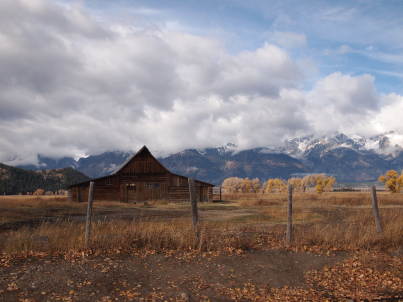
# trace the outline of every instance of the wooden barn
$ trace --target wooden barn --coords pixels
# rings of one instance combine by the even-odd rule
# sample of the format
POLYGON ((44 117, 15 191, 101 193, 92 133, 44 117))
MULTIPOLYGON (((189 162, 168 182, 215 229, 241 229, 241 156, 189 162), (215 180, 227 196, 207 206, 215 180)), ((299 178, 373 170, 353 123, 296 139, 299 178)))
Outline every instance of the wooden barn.
MULTIPOLYGON (((110 175, 94 179, 94 200, 119 200, 123 202, 132 202, 154 200, 166 200, 172 202, 178 202, 189 201, 189 195, 188 178, 172 173, 161 164, 150 152, 145 145, 118 169, 110 175)), ((213 185, 202 181, 195 180, 196 197, 199 202, 212 201, 212 191, 213 185)), ((76 184, 69 187, 72 200, 80 202, 88 199, 89 181, 76 184)))

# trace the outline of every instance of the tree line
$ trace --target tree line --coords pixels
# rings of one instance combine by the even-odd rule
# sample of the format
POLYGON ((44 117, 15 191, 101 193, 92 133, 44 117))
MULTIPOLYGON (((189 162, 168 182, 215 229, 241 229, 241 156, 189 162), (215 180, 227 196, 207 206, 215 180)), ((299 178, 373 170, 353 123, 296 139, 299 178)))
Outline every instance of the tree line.
MULTIPOLYGON (((311 174, 313 175, 308 175, 302 178, 291 178, 287 180, 276 178, 267 179, 265 182, 261 182, 258 178, 251 179, 247 178, 231 177, 224 180, 222 184, 223 191, 226 193, 281 193, 287 191, 288 184, 293 185, 293 190, 297 192, 315 191, 319 193, 332 191, 337 178, 323 174, 311 174)), ((385 189, 390 192, 395 193, 401 192, 403 188, 403 170, 400 174, 394 170, 389 170, 383 175, 379 176, 378 181, 384 183, 385 189)))
POLYGON ((226 178, 222 183, 222 187, 225 193, 279 193, 287 191, 288 184, 291 184, 295 192, 305 192, 313 189, 319 193, 330 191, 332 191, 336 180, 334 177, 323 174, 311 174, 313 175, 308 175, 302 178, 296 178, 296 177, 285 180, 278 178, 274 178, 268 179, 264 182, 262 182, 257 178, 252 179, 235 177, 226 178))

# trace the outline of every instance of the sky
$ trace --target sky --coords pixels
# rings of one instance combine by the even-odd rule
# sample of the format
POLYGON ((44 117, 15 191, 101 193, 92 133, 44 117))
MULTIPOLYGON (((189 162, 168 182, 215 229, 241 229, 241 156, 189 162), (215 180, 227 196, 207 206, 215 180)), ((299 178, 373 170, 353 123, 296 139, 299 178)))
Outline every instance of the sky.
POLYGON ((241 149, 282 144, 284 140, 309 134, 324 135, 340 132, 350 135, 370 136, 391 131, 403 132, 403 0, 348 1, 228 0, 183 1, 157 0, 90 0, 0 0, 0 161, 11 165, 36 163, 38 154, 55 158, 66 156, 78 157, 115 150, 134 151, 145 145, 159 154, 167 154, 185 149, 221 146, 231 141, 241 149))

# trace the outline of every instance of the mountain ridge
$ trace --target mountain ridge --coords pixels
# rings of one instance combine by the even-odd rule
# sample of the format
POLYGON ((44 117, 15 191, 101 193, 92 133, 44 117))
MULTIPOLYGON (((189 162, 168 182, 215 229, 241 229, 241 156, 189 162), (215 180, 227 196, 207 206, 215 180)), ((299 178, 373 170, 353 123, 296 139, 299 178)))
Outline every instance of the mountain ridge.
MULTIPOLYGON (((172 172, 218 184, 225 178, 233 176, 265 179, 274 177, 287 178, 298 174, 311 173, 326 173, 335 176, 339 181, 348 182, 364 182, 376 180, 379 175, 390 169, 403 170, 403 148, 396 142, 403 141, 403 135, 395 132, 389 132, 384 134, 370 137, 357 136, 348 136, 342 133, 338 133, 332 136, 316 136, 312 135, 286 140, 283 145, 272 147, 268 146, 241 150, 234 144, 229 144, 215 148, 189 149, 158 158, 172 172)), ((71 158, 51 159, 41 156, 37 156, 41 168, 66 164, 93 178, 110 174, 128 158, 134 152, 112 151, 75 160, 71 158)), ((31 165, 22 168, 37 169, 31 165)))

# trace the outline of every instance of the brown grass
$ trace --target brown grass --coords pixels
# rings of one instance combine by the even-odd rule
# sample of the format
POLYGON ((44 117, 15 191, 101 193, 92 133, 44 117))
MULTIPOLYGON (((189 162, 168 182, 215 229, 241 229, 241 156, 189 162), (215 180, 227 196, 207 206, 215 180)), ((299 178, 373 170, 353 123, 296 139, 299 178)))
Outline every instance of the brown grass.
MULTIPOLYGON (((201 249, 210 251, 228 248, 237 249, 247 249, 253 246, 254 238, 243 236, 243 229, 236 229, 220 224, 220 232, 216 231, 218 226, 210 223, 202 224, 199 231, 200 241, 196 240, 195 233, 190 221, 177 219, 169 222, 147 221, 134 222, 120 221, 101 221, 93 224, 91 240, 91 248, 101 250, 108 250, 142 248, 160 250, 167 249, 176 250, 201 249)), ((8 253, 26 253, 32 251, 47 251, 58 252, 75 251, 84 249, 84 223, 61 222, 56 224, 45 223, 35 229, 26 228, 9 232, 3 235, 5 239, 0 245, 2 251, 8 253)))
MULTIPOLYGON (((324 205, 356 206, 367 205, 371 205, 370 192, 327 192, 320 194, 307 192, 309 193, 294 193, 294 202, 299 203, 316 203, 324 205)), ((226 194, 222 196, 224 200, 239 202, 241 206, 245 207, 258 206, 267 206, 283 204, 287 201, 287 195, 284 193, 269 193, 265 194, 255 193, 239 193, 235 194, 226 194)), ((403 205, 403 193, 394 193, 378 192, 378 200, 380 205, 403 205)))
MULTIPOLYGON (((74 202, 69 202, 65 196, 26 196, 23 195, 19 196, 0 196, 0 224, 39 219, 46 217, 64 217, 69 216, 84 215, 86 212, 87 203, 85 202, 80 203, 74 202)), ((129 209, 143 207, 143 203, 139 204, 133 204, 108 201, 96 201, 94 204, 94 208, 99 211, 120 212, 124 209, 129 209)))
MULTIPOLYGON (((267 233, 270 238, 277 238, 279 246, 283 245, 285 225, 278 225, 272 228, 263 225, 257 226, 246 225, 242 226, 230 223, 214 223, 208 222, 201 224, 200 237, 200 243, 196 241, 193 228, 189 219, 174 219, 170 221, 100 221, 93 224, 91 248, 99 250, 133 249, 178 250, 201 249, 205 251, 232 249, 250 249, 259 245, 257 238, 265 238, 267 233)), ((373 217, 369 209, 362 211, 356 211, 339 222, 320 222, 306 224, 302 223, 298 224, 298 220, 310 219, 307 212, 297 212, 295 216, 295 246, 320 246, 324 248, 333 248, 345 250, 358 249, 400 249, 403 245, 403 225, 402 221, 403 209, 383 209, 382 216, 384 231, 381 235, 376 233, 373 217)), ((60 222, 58 223, 45 223, 35 229, 25 228, 0 234, 0 250, 7 253, 26 253, 30 251, 44 251, 59 252, 76 251, 84 249, 84 224, 75 222, 60 222)), ((267 214, 277 217, 286 213, 281 209, 270 209, 267 214)))
MULTIPOLYGON (((230 248, 251 248, 258 245, 257 238, 277 238, 279 244, 283 244, 286 216, 286 194, 267 194, 260 196, 254 194, 246 197, 242 195, 233 202, 208 204, 199 204, 203 220, 200 233, 201 243, 196 242, 193 230, 189 219, 181 218, 167 218, 161 222, 150 218, 133 221, 98 221, 94 223, 92 247, 100 250, 137 248, 166 249, 193 249, 214 250, 230 248), (213 216, 218 219, 209 222, 213 216)), ((295 246, 322 246, 326 248, 351 249, 398 249, 403 247, 403 194, 378 193, 384 230, 382 234, 376 234, 370 206, 369 193, 296 193, 294 201, 295 246)), ((0 233, 0 250, 9 253, 27 252, 35 250, 58 251, 80 250, 84 248, 83 242, 84 224, 80 222, 59 222, 53 223, 44 223, 36 228, 25 228, 0 233)), ((20 196, 9 198, 0 197, 0 222, 15 219, 25 219, 47 215, 57 216, 61 214, 85 213, 86 203, 75 203, 51 196, 29 197, 20 196)), ((152 202, 145 208, 142 202, 136 205, 114 202, 94 202, 95 212, 109 211, 113 213, 136 213, 128 211, 136 208, 151 216, 157 210, 163 213, 161 217, 168 216, 172 210, 190 213, 188 203, 172 204, 152 202)))
POLYGON ((81 213, 84 208, 84 204, 73 203, 67 201, 65 196, 0 196, 0 223, 4 223, 35 219, 47 216, 56 216, 62 214, 70 214, 81 213))
POLYGON ((338 223, 322 223, 306 225, 301 225, 296 227, 295 237, 297 245, 318 245, 328 247, 333 247, 345 249, 352 249, 363 248, 367 249, 374 248, 385 250, 386 249, 398 249, 403 247, 403 209, 385 209, 381 211, 381 217, 383 224, 383 233, 377 234, 375 230, 375 223, 370 209, 364 209, 356 212, 352 215, 350 215, 344 220, 338 223))
POLYGON ((5 196, 0 196, 0 205, 5 206, 27 205, 37 204, 40 202, 65 202, 67 201, 67 197, 63 195, 42 196, 28 195, 3 195, 5 196))

